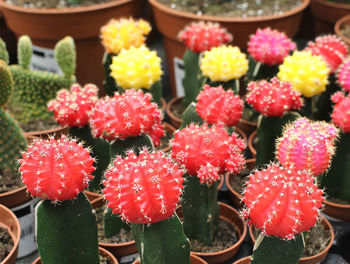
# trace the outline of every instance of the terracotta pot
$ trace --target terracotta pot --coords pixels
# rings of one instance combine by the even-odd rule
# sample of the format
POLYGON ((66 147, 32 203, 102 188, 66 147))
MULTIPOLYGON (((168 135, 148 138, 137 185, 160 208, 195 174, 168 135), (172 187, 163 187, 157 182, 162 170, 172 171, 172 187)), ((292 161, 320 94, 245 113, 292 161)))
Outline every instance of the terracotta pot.
MULTIPOLYGON (((199 257, 192 254, 190 254, 190 263, 193 264, 207 264, 209 263, 199 257)), ((137 260, 136 260, 131 264, 140 264, 140 262, 138 258, 137 260)))
POLYGON ((167 60, 167 67, 169 71, 171 86, 171 90, 173 97, 177 96, 176 89, 176 80, 174 68, 174 58, 183 58, 185 47, 177 38, 178 33, 188 24, 193 21, 205 20, 219 23, 231 33, 233 34, 234 38, 233 44, 238 46, 242 49, 246 49, 249 36, 255 32, 258 27, 270 27, 285 32, 289 37, 293 37, 298 32, 302 16, 302 13, 309 4, 311 0, 303 0, 303 3, 298 7, 284 13, 280 15, 244 18, 222 17, 214 16, 199 16, 188 12, 178 11, 161 4, 156 0, 149 0, 152 7, 157 28, 163 36, 163 38, 167 60))
POLYGON ((10 61, 12 62, 16 60, 17 52, 16 47, 17 49, 17 44, 16 37, 12 31, 10 31, 6 24, 5 20, 2 14, 1 9, 0 11, 0 35, 6 44, 6 47, 8 51, 10 57, 10 61))
POLYGON ((321 34, 330 33, 334 33, 334 24, 342 17, 346 15, 350 14, 350 4, 335 3, 335 2, 324 0, 311 0, 310 10, 313 15, 315 19, 315 30, 316 36, 321 34))
POLYGON ((257 154, 256 150, 254 146, 254 141, 256 137, 257 133, 257 131, 255 131, 249 136, 248 141, 248 147, 250 151, 253 158, 256 158, 256 154, 257 154))
POLYGON ((237 125, 237 127, 243 131, 248 136, 257 129, 257 122, 253 122, 248 120, 242 119, 240 119, 240 121, 237 125))
POLYGON ((57 139, 61 137, 61 135, 67 135, 68 133, 69 128, 68 126, 62 127, 63 126, 58 126, 55 128, 45 130, 33 131, 29 132, 25 132, 26 137, 37 137, 41 138, 46 139, 50 136, 54 136, 57 139))
MULTIPOLYGON (((118 263, 117 259, 113 256, 113 254, 107 250, 101 247, 99 247, 99 254, 103 256, 108 258, 110 262, 114 264, 118 264, 118 263)), ((37 260, 36 258, 32 264, 42 264, 40 257, 37 258, 37 260)))
POLYGON ((251 258, 250 256, 243 258, 238 260, 233 263, 234 264, 250 264, 251 258))
MULTIPOLYGON (((233 208, 225 203, 219 202, 220 206, 220 216, 219 214, 220 219, 228 222, 233 225, 236 230, 238 234, 238 241, 232 246, 226 249, 221 251, 208 253, 196 252, 190 251, 195 255, 203 259, 209 263, 213 264, 222 263, 230 259, 238 252, 247 232, 247 227, 241 218, 238 212, 233 208)), ((179 217, 182 218, 182 213, 181 206, 179 206, 176 211, 179 217)))
POLYGON ((339 220, 346 221, 350 221, 350 204, 339 204, 325 200, 324 201, 324 208, 322 212, 328 216, 335 218, 339 220))
POLYGON ((1 204, 0 205, 0 225, 2 228, 7 229, 12 239, 14 244, 12 249, 9 254, 1 263, 2 264, 15 264, 16 262, 20 237, 21 231, 19 222, 17 218, 11 210, 1 204))
MULTIPOLYGON (((230 197, 236 209, 241 209, 243 205, 242 200, 243 196, 239 193, 235 191, 231 184, 230 184, 233 177, 240 177, 240 176, 232 174, 233 173, 226 173, 225 176, 225 182, 228 189, 230 193, 230 197)), ((256 159, 250 159, 246 160, 246 166, 250 171, 254 169, 255 167, 255 165, 256 159)))
MULTIPOLYGON (((344 35, 341 31, 344 27, 346 24, 349 28, 350 26, 350 15, 346 15, 348 16, 343 17, 336 22, 334 30, 338 37, 340 37, 348 46, 350 49, 350 37, 344 35)), ((350 8, 348 13, 350 14, 350 8)), ((350 4, 349 5, 350 7, 350 4)))
POLYGON ((110 18, 127 17, 138 17, 142 15, 143 9, 143 0, 119 0, 82 7, 78 7, 61 9, 48 9, 26 8, 9 4, 4 0, 0 0, 0 5, 8 26, 18 37, 25 34, 31 37, 33 45, 46 48, 53 49, 57 41, 68 35, 74 38, 77 52, 77 66, 76 73, 78 82, 82 84, 93 83, 102 88, 102 82, 104 79, 104 69, 102 65, 102 61, 104 50, 99 38, 101 26, 105 25, 110 18))
MULTIPOLYGON (((107 250, 113 254, 116 258, 119 258, 137 253, 137 248, 134 240, 131 240, 133 241, 122 243, 105 243, 99 242, 99 246, 107 250)), ((102 207, 105 203, 105 201, 101 197, 97 199, 96 199, 91 202, 91 204, 94 209, 102 207)))
MULTIPOLYGON (((329 242, 326 248, 321 252, 313 256, 308 257, 304 257, 300 259, 299 264, 316 264, 321 262, 327 255, 333 243, 334 239, 334 231, 332 226, 328 220, 325 217, 321 216, 321 222, 325 229, 329 230, 331 234, 331 237, 329 242)), ((252 225, 249 228, 249 234, 253 242, 253 244, 255 243, 255 239, 253 235, 252 225)))

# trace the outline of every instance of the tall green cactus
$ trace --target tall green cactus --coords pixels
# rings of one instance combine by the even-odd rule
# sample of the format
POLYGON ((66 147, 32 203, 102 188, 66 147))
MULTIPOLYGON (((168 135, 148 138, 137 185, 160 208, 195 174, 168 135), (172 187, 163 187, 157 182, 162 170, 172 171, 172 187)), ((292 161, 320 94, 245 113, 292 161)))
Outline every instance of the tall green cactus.
POLYGON ((200 54, 189 49, 186 49, 183 60, 184 60, 184 64, 185 76, 182 82, 183 82, 184 92, 185 90, 185 96, 182 103, 186 108, 190 103, 195 101, 197 96, 199 93, 201 87, 200 82, 200 75, 199 58, 200 54))

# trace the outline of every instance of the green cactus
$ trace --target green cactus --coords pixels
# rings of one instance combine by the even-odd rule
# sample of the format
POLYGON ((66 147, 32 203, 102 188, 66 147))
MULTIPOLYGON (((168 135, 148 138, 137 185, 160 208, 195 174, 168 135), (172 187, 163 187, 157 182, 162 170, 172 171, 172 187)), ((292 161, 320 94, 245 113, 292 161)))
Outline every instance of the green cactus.
POLYGON ((115 55, 105 52, 104 55, 103 60, 103 64, 105 72, 105 78, 103 83, 103 87, 108 96, 112 97, 114 93, 121 90, 119 87, 118 88, 114 79, 111 75, 111 71, 110 66, 112 63, 112 57, 115 55))
POLYGON ((13 90, 13 79, 8 67, 5 61, 1 60, 0 61, 0 95, 1 93, 0 102, 0 107, 3 107, 7 102, 13 90))
POLYGON ((7 64, 9 64, 9 55, 6 48, 6 44, 0 37, 0 60, 2 60, 7 64))
POLYGON ((75 46, 73 38, 67 36, 61 40, 56 44, 55 49, 55 58, 58 64, 62 70, 66 78, 69 79, 74 75, 76 68, 76 57, 75 46))
POLYGON ((191 102, 195 102, 196 98, 199 93, 201 87, 200 82, 200 74, 199 59, 200 53, 196 52, 194 52, 190 49, 186 49, 183 60, 184 60, 184 64, 185 76, 183 80, 183 84, 185 95, 185 96, 182 102, 185 107, 189 107, 188 106, 191 102))
POLYGON ((18 65, 24 69, 28 70, 32 57, 33 52, 32 51, 32 43, 30 37, 26 35, 19 37, 18 46, 18 65))

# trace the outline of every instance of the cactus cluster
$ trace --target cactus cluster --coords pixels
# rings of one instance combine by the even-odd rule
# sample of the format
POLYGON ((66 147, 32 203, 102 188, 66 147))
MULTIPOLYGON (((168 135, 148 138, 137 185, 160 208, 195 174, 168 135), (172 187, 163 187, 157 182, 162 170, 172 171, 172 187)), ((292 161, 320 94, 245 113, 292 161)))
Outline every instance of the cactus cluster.
POLYGON ((293 42, 282 32, 268 28, 258 29, 254 35, 251 35, 248 44, 248 52, 253 59, 259 62, 270 66, 275 65, 281 64, 286 56, 290 53, 288 52, 295 50, 296 46, 294 42, 293 42))
POLYGON ((341 88, 348 92, 349 90, 350 92, 350 58, 348 58, 344 60, 344 62, 339 67, 337 71, 337 81, 341 88))

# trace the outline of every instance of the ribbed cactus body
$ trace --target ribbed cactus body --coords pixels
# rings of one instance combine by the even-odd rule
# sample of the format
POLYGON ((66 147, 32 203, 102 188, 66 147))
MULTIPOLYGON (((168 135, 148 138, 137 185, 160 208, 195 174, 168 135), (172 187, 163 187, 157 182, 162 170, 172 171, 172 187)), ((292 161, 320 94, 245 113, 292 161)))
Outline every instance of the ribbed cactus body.
POLYGON ((350 58, 344 60, 343 64, 339 66, 337 73, 337 78, 338 82, 342 89, 343 89, 348 92, 349 90, 350 92, 350 58))

